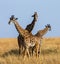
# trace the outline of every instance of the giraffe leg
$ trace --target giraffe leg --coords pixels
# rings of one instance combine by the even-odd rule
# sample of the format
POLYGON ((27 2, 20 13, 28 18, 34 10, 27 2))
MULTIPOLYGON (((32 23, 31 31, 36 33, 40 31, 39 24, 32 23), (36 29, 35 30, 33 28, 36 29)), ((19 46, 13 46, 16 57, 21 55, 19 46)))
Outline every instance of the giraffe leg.
POLYGON ((33 47, 31 47, 30 46, 29 51, 30 56, 33 56, 33 47))
POLYGON ((19 54, 23 53, 22 52, 22 45, 20 45, 19 48, 19 54))
POLYGON ((19 46, 19 52, 18 50, 19 54, 20 56, 21 51, 19 46))
POLYGON ((29 48, 25 49, 27 50, 28 57, 30 57, 29 48))
POLYGON ((40 53, 40 44, 39 44, 38 55, 39 57, 40 53))
POLYGON ((23 54, 23 58, 25 58, 26 54, 26 49, 24 47, 24 50, 22 54, 23 54))
POLYGON ((38 47, 36 50, 36 57, 38 57, 38 47))
POLYGON ((32 55, 33 57, 35 50, 36 52, 35 47, 35 45, 33 48, 32 46, 32 55))
POLYGON ((20 40, 20 34, 17 39, 19 48, 19 56, 21 52, 21 40, 20 42, 21 38, 20 40))
POLYGON ((39 44, 37 44, 36 47, 36 56, 38 59, 38 54, 39 48, 39 44))

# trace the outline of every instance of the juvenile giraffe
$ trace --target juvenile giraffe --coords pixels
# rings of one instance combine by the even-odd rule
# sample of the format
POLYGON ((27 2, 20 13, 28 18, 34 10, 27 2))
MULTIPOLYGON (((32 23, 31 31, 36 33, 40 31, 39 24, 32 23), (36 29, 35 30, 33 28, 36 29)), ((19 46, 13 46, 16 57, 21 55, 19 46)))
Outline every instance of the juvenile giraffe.
POLYGON ((36 55, 38 58, 38 52, 40 41, 41 38, 39 38, 35 36, 33 36, 30 32, 29 34, 28 30, 24 30, 18 23, 17 20, 18 19, 13 16, 12 15, 8 23, 11 24, 9 23, 13 22, 16 28, 16 29, 20 35, 21 34, 23 36, 24 42, 22 43, 24 48, 24 57, 27 53, 29 57, 30 56, 29 52, 29 48, 35 46, 36 48, 36 55))
MULTIPOLYGON (((37 15, 37 12, 34 13, 34 15, 31 16, 33 17, 33 21, 30 24, 26 26, 26 28, 25 29, 28 30, 29 33, 31 33, 31 31, 32 31, 36 22, 37 21, 38 15, 37 15)), ((19 34, 17 39, 18 39, 18 46, 19 46, 19 55, 23 49, 22 49, 23 47, 22 47, 22 42, 24 42, 23 38, 21 34, 20 35, 19 34), (22 49, 22 50, 21 50, 22 49)))

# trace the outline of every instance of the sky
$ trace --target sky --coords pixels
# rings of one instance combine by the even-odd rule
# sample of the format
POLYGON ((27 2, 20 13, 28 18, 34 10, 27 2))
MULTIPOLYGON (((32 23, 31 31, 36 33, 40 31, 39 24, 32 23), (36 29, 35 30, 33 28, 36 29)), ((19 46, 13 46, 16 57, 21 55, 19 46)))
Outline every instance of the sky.
POLYGON ((36 34, 38 30, 41 30, 45 28, 45 25, 50 24, 51 26, 51 31, 49 31, 46 33, 47 34, 43 36, 46 37, 60 37, 60 0, 0 0, 0 38, 14 38, 18 36, 18 33, 16 29, 15 28, 14 24, 12 22, 10 26, 8 23, 9 19, 11 16, 12 15, 16 15, 14 16, 18 18, 18 22, 24 30, 25 28, 28 24, 32 22, 33 18, 31 17, 34 13, 35 12, 39 13, 38 14, 38 19, 32 32, 34 34, 36 34))

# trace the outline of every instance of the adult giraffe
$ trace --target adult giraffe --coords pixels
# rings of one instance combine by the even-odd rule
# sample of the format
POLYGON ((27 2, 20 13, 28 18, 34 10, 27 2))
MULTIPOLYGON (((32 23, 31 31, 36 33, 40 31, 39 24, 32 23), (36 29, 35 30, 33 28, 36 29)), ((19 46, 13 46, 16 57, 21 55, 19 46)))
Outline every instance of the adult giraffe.
MULTIPOLYGON (((38 31, 35 35, 36 37, 41 38, 39 46, 39 49, 38 53, 41 53, 41 49, 40 48, 41 48, 42 38, 48 31, 51 31, 51 26, 52 25, 48 24, 44 26, 46 27, 43 29, 38 31)), ((32 54, 33 56, 33 52, 35 48, 35 45, 32 50, 32 54)))
POLYGON ((35 46, 36 54, 37 58, 38 56, 38 52, 40 41, 41 38, 39 36, 39 38, 35 36, 30 33, 29 32, 29 31, 24 29, 18 24, 17 20, 18 19, 13 16, 11 16, 9 22, 8 21, 9 25, 12 21, 14 23, 15 27, 19 34, 23 36, 24 43, 23 41, 22 45, 24 48, 24 57, 27 53, 29 57, 30 56, 29 52, 29 48, 35 46))
MULTIPOLYGON (((29 25, 27 25, 25 29, 28 30, 29 33, 31 33, 31 31, 32 31, 37 20, 38 16, 38 15, 36 11, 33 16, 32 14, 33 20, 29 25)), ((19 55, 23 49, 22 50, 23 46, 22 48, 22 42, 24 42, 24 39, 20 33, 17 38, 18 40, 19 51, 19 55)))

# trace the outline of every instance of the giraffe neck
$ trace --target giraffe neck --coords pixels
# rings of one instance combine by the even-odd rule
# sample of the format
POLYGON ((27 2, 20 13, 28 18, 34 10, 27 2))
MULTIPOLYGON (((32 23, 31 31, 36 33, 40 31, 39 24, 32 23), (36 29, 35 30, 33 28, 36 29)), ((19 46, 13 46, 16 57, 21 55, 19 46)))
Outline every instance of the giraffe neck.
POLYGON ((36 36, 41 37, 47 33, 48 29, 49 28, 44 28, 43 30, 39 30, 36 35, 36 36))
POLYGON ((34 18, 31 24, 31 30, 33 30, 34 26, 36 21, 35 18, 34 18))
POLYGON ((35 20, 35 17, 32 22, 30 23, 32 24, 27 25, 26 30, 30 31, 29 32, 29 33, 33 30, 35 23, 37 20, 35 20))
POLYGON ((25 35, 29 32, 28 31, 23 29, 18 23, 19 22, 15 21, 14 22, 15 27, 19 34, 23 35, 21 36, 27 36, 25 35))
POLYGON ((48 30, 48 28, 46 28, 42 30, 42 36, 46 34, 48 30))

